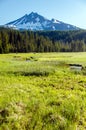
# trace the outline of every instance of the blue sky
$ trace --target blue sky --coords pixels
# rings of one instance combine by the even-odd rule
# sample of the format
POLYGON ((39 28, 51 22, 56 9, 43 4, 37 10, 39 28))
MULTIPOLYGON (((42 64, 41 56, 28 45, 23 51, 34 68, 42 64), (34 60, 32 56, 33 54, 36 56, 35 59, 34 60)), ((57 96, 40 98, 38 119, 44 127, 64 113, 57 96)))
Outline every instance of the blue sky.
POLYGON ((17 19, 23 16, 23 15, 28 14, 32 12, 36 12, 49 19, 55 18, 56 19, 70 24, 75 25, 79 27, 84 28, 86 29, 86 0, 42 0, 44 1, 40 0, 0 0, 0 25, 2 25, 17 19))

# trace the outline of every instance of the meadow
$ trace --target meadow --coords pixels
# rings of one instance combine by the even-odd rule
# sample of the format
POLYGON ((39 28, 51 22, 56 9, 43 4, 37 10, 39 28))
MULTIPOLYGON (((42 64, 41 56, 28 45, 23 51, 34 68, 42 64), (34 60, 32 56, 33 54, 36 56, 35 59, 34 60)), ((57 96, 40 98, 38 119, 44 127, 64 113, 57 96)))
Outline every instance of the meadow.
POLYGON ((0 130, 86 130, 86 52, 81 52, 83 53, 22 53, 4 54, 0 54, 0 130), (70 69, 70 64, 78 64, 83 66, 82 70, 70 69))

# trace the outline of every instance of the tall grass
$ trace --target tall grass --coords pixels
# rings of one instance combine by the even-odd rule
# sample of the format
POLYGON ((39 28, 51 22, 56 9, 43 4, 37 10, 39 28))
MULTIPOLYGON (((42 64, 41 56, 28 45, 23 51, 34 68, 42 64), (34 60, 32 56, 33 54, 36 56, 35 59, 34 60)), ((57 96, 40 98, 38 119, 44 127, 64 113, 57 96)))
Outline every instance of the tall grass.
POLYGON ((31 53, 29 54, 5 54, 0 55, 0 130, 85 130, 86 128, 86 84, 85 69, 80 72, 71 71, 68 65, 70 63, 76 63, 81 64, 85 67, 86 63, 85 62, 86 57, 86 53, 42 53, 35 54, 31 53))

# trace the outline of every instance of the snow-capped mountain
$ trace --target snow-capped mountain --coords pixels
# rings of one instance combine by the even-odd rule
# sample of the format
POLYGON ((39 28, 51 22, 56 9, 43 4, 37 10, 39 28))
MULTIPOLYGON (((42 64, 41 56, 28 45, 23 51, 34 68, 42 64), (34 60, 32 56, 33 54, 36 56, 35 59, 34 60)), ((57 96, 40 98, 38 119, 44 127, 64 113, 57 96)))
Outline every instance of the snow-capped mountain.
POLYGON ((10 22, 6 24, 5 23, 5 27, 7 27, 20 30, 30 30, 34 31, 43 30, 51 30, 49 31, 54 30, 78 30, 79 28, 75 26, 68 24, 65 23, 57 20, 56 19, 52 19, 50 20, 36 13, 33 12, 28 15, 27 14, 20 18, 14 21, 10 22))

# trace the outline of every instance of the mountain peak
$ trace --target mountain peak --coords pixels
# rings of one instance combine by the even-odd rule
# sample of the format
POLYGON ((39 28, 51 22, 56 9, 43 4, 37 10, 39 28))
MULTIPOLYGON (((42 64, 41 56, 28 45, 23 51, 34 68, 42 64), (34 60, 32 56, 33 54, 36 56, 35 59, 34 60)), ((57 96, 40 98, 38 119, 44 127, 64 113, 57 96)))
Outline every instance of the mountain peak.
POLYGON ((32 12, 28 15, 31 16, 39 15, 35 12, 32 12))
POLYGON ((28 15, 37 15, 37 12, 32 12, 28 15))
POLYGON ((28 16, 28 14, 26 14, 22 17, 16 20, 6 24, 5 26, 15 28, 21 30, 21 29, 24 30, 33 30, 31 31, 38 30, 51 30, 49 31, 56 30, 75 30, 80 29, 72 25, 68 24, 65 23, 55 19, 54 18, 50 20, 45 18, 45 17, 42 16, 35 12, 31 12, 28 16))

